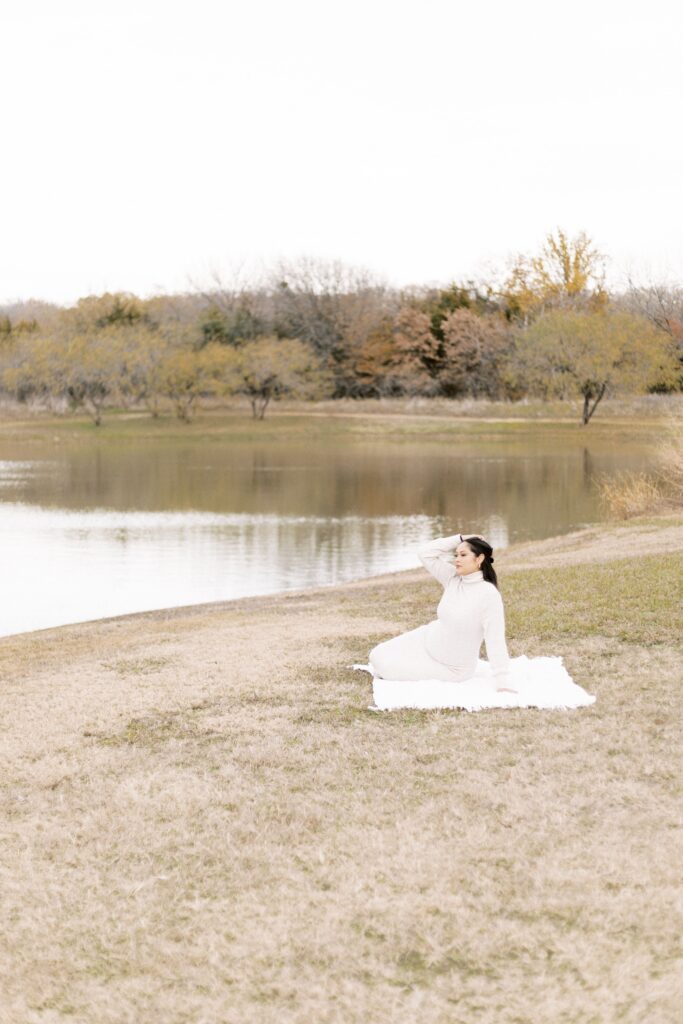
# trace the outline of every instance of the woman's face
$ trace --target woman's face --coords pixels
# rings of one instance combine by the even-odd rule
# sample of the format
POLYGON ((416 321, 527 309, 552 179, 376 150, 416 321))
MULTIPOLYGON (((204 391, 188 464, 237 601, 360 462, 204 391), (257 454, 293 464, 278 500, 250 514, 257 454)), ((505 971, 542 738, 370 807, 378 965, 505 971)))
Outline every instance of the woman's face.
POLYGON ((484 559, 483 554, 475 555, 467 542, 462 542, 458 546, 455 552, 455 566, 457 574, 463 576, 479 570, 484 559))

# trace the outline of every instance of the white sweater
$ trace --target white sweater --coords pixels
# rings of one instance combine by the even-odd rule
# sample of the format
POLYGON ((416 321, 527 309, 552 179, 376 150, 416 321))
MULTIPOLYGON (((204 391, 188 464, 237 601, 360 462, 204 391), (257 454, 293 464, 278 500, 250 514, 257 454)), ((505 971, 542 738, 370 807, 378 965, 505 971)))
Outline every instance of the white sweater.
POLYGON ((425 644, 429 655, 466 679, 472 676, 476 668, 482 641, 485 640, 488 659, 498 686, 505 685, 509 664, 509 658, 505 637, 504 609, 501 595, 494 585, 484 580, 482 571, 478 571, 462 576, 458 575, 452 562, 453 552, 462 541, 462 534, 437 539, 420 548, 418 555, 423 565, 444 587, 444 592, 437 609, 437 618, 427 626, 425 644))

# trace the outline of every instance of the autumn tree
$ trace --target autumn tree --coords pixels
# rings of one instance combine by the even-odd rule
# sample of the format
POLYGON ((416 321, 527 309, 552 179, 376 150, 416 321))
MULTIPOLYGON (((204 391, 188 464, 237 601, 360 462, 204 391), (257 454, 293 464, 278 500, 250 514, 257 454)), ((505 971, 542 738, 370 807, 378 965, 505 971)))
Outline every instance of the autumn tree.
POLYGON ((144 334, 151 329, 136 297, 125 293, 106 293, 100 296, 89 296, 82 299, 74 306, 59 312, 44 333, 38 348, 42 354, 39 365, 35 362, 36 351, 28 360, 27 368, 39 369, 42 390, 54 396, 66 398, 72 409, 83 408, 97 426, 101 425, 104 406, 118 395, 126 402, 138 399, 137 384, 129 369, 134 334, 144 334))
POLYGON ((61 322, 73 325, 76 330, 89 331, 116 326, 130 326, 144 321, 146 317, 139 300, 134 295, 127 293, 105 293, 98 296, 93 295, 82 298, 72 307, 62 312, 60 318, 61 322))
POLYGON ((206 385, 204 359, 193 360, 193 353, 200 347, 201 335, 197 322, 197 310, 191 302, 189 308, 177 298, 161 296, 144 302, 126 293, 108 294, 88 297, 64 312, 60 320, 60 330, 75 332, 90 338, 90 351, 102 351, 101 359, 107 363, 109 386, 107 392, 101 386, 102 402, 119 399, 126 407, 143 402, 154 416, 158 416, 161 396, 170 397, 179 418, 189 420, 198 396, 206 385), (196 386, 190 382, 192 364, 196 362, 196 386))
POLYGON ((394 356, 395 378, 408 393, 435 394, 439 391, 438 373, 440 368, 440 345, 431 328, 431 320, 428 314, 413 306, 404 306, 398 313, 393 324, 394 356))
POLYGON ((117 384, 117 366, 115 353, 111 338, 105 330, 96 334, 78 334, 63 340, 57 351, 58 391, 64 391, 73 409, 83 407, 97 427, 101 424, 103 410, 109 396, 115 391, 117 384))
POLYGON ((36 319, 18 319, 13 322, 9 315, 0 315, 0 387, 15 394, 21 400, 29 396, 30 388, 26 389, 25 384, 15 386, 18 379, 15 371, 22 362, 27 341, 38 332, 39 326, 36 319))
POLYGON ((245 344, 238 349, 222 353, 221 378, 223 393, 245 395, 249 400, 254 418, 262 420, 271 401, 286 395, 304 399, 316 398, 325 388, 327 375, 318 358, 308 345, 296 339, 279 339, 273 336, 260 338, 245 344))
POLYGON ((445 394, 455 396, 465 394, 475 397, 499 398, 502 388, 501 371, 503 360, 510 344, 510 331, 502 316, 481 316, 474 313, 468 308, 458 308, 447 316, 442 324, 442 367, 439 373, 439 381, 445 394))
POLYGON ((549 233, 539 252, 532 256, 521 254, 515 258, 501 292, 509 317, 527 323, 536 315, 553 308, 585 308, 595 310, 603 308, 608 300, 605 285, 605 258, 584 231, 571 238, 560 228, 555 233, 549 233))
POLYGON ((23 335, 34 333, 39 330, 39 326, 38 321, 34 318, 24 318, 13 320, 7 315, 0 315, 0 345, 8 345, 23 335))
POLYGON ((54 396, 56 375, 53 371, 54 353, 52 340, 42 333, 18 343, 14 339, 11 345, 7 341, 0 351, 2 362, 0 366, 0 380, 4 389, 15 396, 20 401, 26 401, 32 398, 44 399, 48 401, 54 396))
POLYGON ((188 348, 196 344, 197 332, 186 325, 170 321, 159 326, 135 297, 121 294, 90 296, 70 308, 60 310, 49 318, 48 325, 38 331, 13 331, 13 351, 5 363, 4 383, 20 398, 38 397, 52 402, 65 400, 72 409, 83 408, 91 417, 96 425, 100 425, 105 405, 118 401, 130 405, 145 401, 154 413, 158 410, 158 397, 161 392, 160 366, 169 349, 188 348))
POLYGON ((35 395, 52 399, 65 399, 73 410, 84 408, 97 427, 101 424, 104 405, 117 386, 117 368, 111 338, 104 332, 88 334, 63 329, 55 332, 39 333, 27 340, 16 353, 13 363, 3 374, 3 382, 20 397, 35 395))
POLYGON ((525 330, 519 332, 515 344, 513 362, 517 373, 531 390, 546 396, 568 397, 575 394, 582 398, 582 424, 587 424, 605 395, 612 393, 645 391, 654 381, 662 379, 670 380, 676 374, 676 363, 669 340, 643 318, 627 312, 604 310, 600 312, 572 309, 554 309, 542 314, 525 330))
POLYGON ((432 332, 439 341, 443 340, 443 324, 453 312, 464 309, 480 316, 498 312, 498 304, 490 287, 477 284, 472 280, 462 284, 455 282, 445 288, 437 289, 429 288, 418 302, 418 308, 429 315, 432 332))
POLYGON ((503 387, 500 369, 510 343, 509 327, 502 315, 480 315, 468 306, 455 304, 455 309, 439 320, 438 334, 434 327, 434 308, 430 308, 417 296, 412 301, 400 308, 393 320, 385 319, 367 336, 363 345, 355 354, 353 369, 358 388, 362 393, 379 395, 408 394, 434 395, 440 393, 452 396, 462 394, 497 396, 503 387))
POLYGON ((161 361, 158 370, 160 392, 171 400, 177 417, 185 423, 190 423, 201 395, 215 393, 223 370, 224 362, 220 345, 215 343, 200 349, 181 347, 170 348, 161 361))
POLYGON ((405 377, 401 367, 397 350, 393 318, 386 317, 369 331, 361 343, 353 347, 349 353, 346 362, 347 375, 355 382, 354 396, 366 397, 370 396, 379 397, 402 394, 405 389, 405 377))
POLYGON ((164 390, 163 364, 171 352, 183 348, 190 349, 193 345, 178 343, 177 331, 156 327, 144 322, 132 330, 125 328, 110 328, 111 357, 116 367, 116 395, 125 407, 143 404, 155 419, 160 414, 160 399, 164 390))
POLYGON ((147 364, 163 347, 156 336, 156 328, 140 300, 130 293, 106 293, 99 296, 88 296, 60 314, 53 333, 56 354, 61 353, 61 370, 62 388, 73 407, 83 406, 90 414, 96 425, 100 424, 105 404, 118 400, 128 406, 143 400, 148 391, 147 364))

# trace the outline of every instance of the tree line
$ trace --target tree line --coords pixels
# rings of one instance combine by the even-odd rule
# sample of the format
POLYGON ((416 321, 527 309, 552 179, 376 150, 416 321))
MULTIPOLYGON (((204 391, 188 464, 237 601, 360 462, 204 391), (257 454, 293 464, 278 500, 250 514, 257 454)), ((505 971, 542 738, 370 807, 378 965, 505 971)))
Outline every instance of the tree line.
POLYGON ((682 390, 683 386, 683 288, 630 285, 623 293, 610 294, 605 286, 605 258, 584 232, 572 238, 559 229, 548 235, 537 254, 516 256, 500 284, 464 282, 442 287, 390 288, 366 272, 337 263, 305 258, 277 268, 264 283, 247 285, 216 279, 208 289, 144 300, 124 293, 89 296, 68 309, 31 301, 0 310, 0 388, 17 400, 86 410, 98 425, 107 406, 146 407, 154 417, 169 403, 179 418, 189 422, 201 396, 246 395, 255 418, 263 418, 270 401, 286 395, 304 399, 419 395, 517 400, 525 396, 581 398, 583 424, 589 422, 605 394, 682 390))

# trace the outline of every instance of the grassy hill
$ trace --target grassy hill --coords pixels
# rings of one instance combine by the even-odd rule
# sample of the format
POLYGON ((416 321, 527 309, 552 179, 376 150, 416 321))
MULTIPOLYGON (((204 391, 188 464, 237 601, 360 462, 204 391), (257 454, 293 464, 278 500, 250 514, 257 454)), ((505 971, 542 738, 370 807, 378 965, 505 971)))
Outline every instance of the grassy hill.
POLYGON ((683 673, 683 517, 668 516, 508 549, 498 559, 512 654, 561 654, 574 679, 598 697, 594 707, 571 712, 532 711, 371 713, 369 680, 347 668, 379 640, 433 618, 439 588, 420 570, 322 590, 134 616, 0 640, 0 675, 3 681, 3 831, 0 866, 4 913, 0 953, 3 1024, 20 1022, 288 1024, 472 1024, 675 1021, 680 1007, 680 884, 682 807, 680 737, 683 673))

